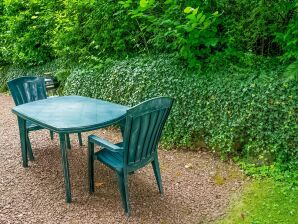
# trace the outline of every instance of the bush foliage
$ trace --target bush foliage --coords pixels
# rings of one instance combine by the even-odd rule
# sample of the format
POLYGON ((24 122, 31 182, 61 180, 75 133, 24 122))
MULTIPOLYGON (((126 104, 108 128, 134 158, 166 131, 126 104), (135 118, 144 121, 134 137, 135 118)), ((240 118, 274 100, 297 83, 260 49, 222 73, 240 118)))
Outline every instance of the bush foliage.
POLYGON ((0 2, 0 63, 32 65, 38 65, 60 57, 86 60, 90 60, 94 57, 109 57, 122 58, 128 55, 138 53, 154 53, 159 52, 174 53, 182 58, 193 67, 199 67, 204 64, 204 61, 218 52, 249 52, 262 55, 281 56, 285 60, 292 60, 297 58, 297 6, 297 2, 293 0, 266 1, 260 0, 225 0, 203 1, 199 2, 194 0, 126 0, 122 1, 90 0, 68 0, 60 1, 44 0, 40 1, 32 0, 21 1, 17 0, 5 0, 0 2))
POLYGON ((99 98, 127 105, 134 105, 146 99, 156 96, 166 95, 175 98, 175 103, 164 132, 164 143, 190 147, 196 146, 199 142, 204 142, 212 149, 224 155, 240 155, 249 159, 253 162, 263 161, 270 163, 274 161, 290 164, 295 167, 298 160, 297 117, 297 82, 292 79, 284 79, 281 70, 272 71, 261 68, 262 72, 257 69, 242 71, 235 70, 233 74, 224 76, 220 73, 212 75, 200 74, 188 70, 174 57, 162 55, 155 58, 139 57, 133 59, 104 63, 98 69, 90 68, 73 70, 65 86, 65 94, 75 94, 99 98))

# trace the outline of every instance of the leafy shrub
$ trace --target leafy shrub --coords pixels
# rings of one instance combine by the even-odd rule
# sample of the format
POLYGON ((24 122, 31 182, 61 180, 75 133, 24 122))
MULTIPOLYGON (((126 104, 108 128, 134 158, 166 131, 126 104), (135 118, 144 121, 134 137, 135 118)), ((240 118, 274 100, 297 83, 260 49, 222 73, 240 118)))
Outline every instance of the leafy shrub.
POLYGON ((283 61, 295 59, 298 60, 298 15, 297 17, 298 11, 298 3, 296 3, 296 18, 291 21, 287 27, 286 27, 284 32, 277 32, 276 35, 276 41, 280 43, 285 52, 282 57, 283 61))
POLYGON ((198 58, 205 58, 209 56, 211 47, 216 45, 217 41, 215 37, 216 31, 216 27, 212 25, 218 13, 208 14, 198 8, 185 7, 185 11, 176 1, 141 1, 138 3, 128 0, 117 3, 109 1, 83 1, 69 0, 64 2, 61 12, 56 12, 57 26, 54 32, 54 39, 53 46, 57 54, 60 56, 76 57, 81 56, 89 58, 96 57, 103 57, 108 53, 113 53, 116 57, 128 55, 135 52, 142 53, 165 52, 163 51, 176 52, 188 61, 190 65, 194 66, 198 65, 198 58))
POLYGON ((292 79, 292 80, 296 79, 297 81, 298 77, 298 58, 296 61, 292 63, 288 66, 287 67, 284 73, 284 77, 287 79, 292 79))
POLYGON ((297 0, 277 0, 273 1, 253 0, 217 0, 215 1, 208 1, 211 7, 223 14, 219 19, 222 41, 226 45, 225 48, 233 48, 245 52, 249 51, 259 55, 276 56, 284 54, 287 54, 287 51, 297 47, 293 45, 295 41, 294 32, 298 29, 297 24, 297 0), (285 39, 291 39, 292 43, 287 46, 285 39))
POLYGON ((293 0, 264 1, 260 0, 225 0, 203 1, 199 3, 195 0, 140 0, 109 1, 103 0, 70 0, 60 1, 44 0, 40 1, 32 0, 21 1, 17 0, 0 1, 0 64, 39 65, 61 57, 80 61, 93 60, 94 57, 105 57, 124 58, 136 53, 174 53, 181 56, 193 67, 198 67, 205 64, 205 59, 209 58, 218 52, 225 52, 240 57, 239 52, 273 56, 283 55, 282 59, 287 62, 297 58, 297 3, 293 0))
MULTIPOLYGON (((267 163, 274 161, 291 164, 291 166, 296 166, 298 161, 297 120, 297 82, 293 79, 283 79, 283 69, 265 70, 261 66, 262 72, 256 68, 252 71, 248 69, 240 73, 224 74, 224 72, 207 75, 189 71, 174 57, 163 55, 156 57, 141 57, 120 61, 105 63, 98 69, 87 68, 74 70, 67 80, 65 87, 65 94, 73 94, 89 96, 128 105, 134 105, 146 99, 156 96, 165 95, 175 98, 175 104, 164 131, 164 144, 193 147, 201 141, 205 142, 213 150, 219 152, 223 155, 238 155, 245 157, 256 163, 260 161, 267 163)), ((269 67, 273 64, 271 60, 266 66, 269 67)))
POLYGON ((188 64, 192 67, 200 67, 200 60, 201 60, 209 57, 212 51, 218 42, 216 25, 215 21, 218 16, 218 12, 208 13, 203 10, 201 5, 186 6, 183 5, 188 3, 190 1, 168 0, 169 1, 142 0, 137 4, 130 0, 120 1, 120 2, 133 20, 137 22, 140 30, 141 37, 143 40, 144 48, 148 53, 152 48, 163 52, 167 50, 171 52, 175 52, 183 58, 187 60, 188 64))
POLYGON ((257 166, 254 164, 243 162, 242 161, 238 163, 238 164, 245 174, 252 177, 256 179, 260 179, 268 177, 280 183, 285 187, 296 188, 298 191, 298 174, 297 170, 293 169, 292 170, 290 169, 295 167, 286 167, 282 164, 276 163, 274 163, 270 165, 257 166))
POLYGON ((95 56, 102 56, 111 53, 116 56, 121 56, 129 54, 129 51, 134 51, 135 43, 139 41, 134 38, 137 31, 135 22, 130 21, 128 16, 124 12, 120 11, 120 5, 113 1, 100 0, 98 1, 88 1, 68 0, 63 2, 61 10, 56 12, 57 26, 55 27, 54 34, 53 46, 58 56, 76 58, 80 56, 88 57, 95 56))
POLYGON ((61 76, 67 71, 75 67, 75 65, 67 63, 64 62, 66 61, 59 60, 55 60, 51 62, 44 65, 41 65, 33 67, 29 67, 17 65, 9 66, 10 65, 0 67, 0 92, 3 92, 8 91, 7 82, 12 79, 24 76, 34 76, 51 77, 55 77, 60 81, 64 81, 61 79, 66 78, 61 76))
POLYGON ((34 65, 43 64, 46 62, 50 61, 54 58, 51 46, 52 32, 55 23, 55 19, 52 12, 56 10, 56 4, 52 1, 48 0, 40 1, 26 1, 10 0, 8 1, 4 1, 4 7, 3 11, 5 20, 5 29, 3 28, 1 36, 2 36, 4 45, 1 49, 1 51, 6 61, 12 64, 19 64, 34 65))
POLYGON ((4 54, 5 47, 3 46, 5 46, 5 42, 3 37, 5 30, 5 19, 6 19, 4 15, 4 4, 2 0, 0 3, 0 64, 4 64, 5 63, 4 54))

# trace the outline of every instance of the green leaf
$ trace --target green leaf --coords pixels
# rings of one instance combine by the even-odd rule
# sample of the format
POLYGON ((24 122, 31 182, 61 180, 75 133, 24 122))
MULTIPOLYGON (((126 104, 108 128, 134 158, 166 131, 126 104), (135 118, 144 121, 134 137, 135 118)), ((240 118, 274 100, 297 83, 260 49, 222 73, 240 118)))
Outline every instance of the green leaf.
POLYGON ((187 18, 192 22, 196 22, 196 16, 193 14, 189 14, 191 15, 187 15, 186 18, 187 18))
POLYGON ((199 7, 195 9, 194 9, 192 13, 192 14, 196 15, 198 12, 199 7))
POLYGON ((206 16, 204 15, 200 18, 199 23, 203 23, 205 20, 206 16))
POLYGON ((200 12, 197 16, 198 21, 203 15, 203 12, 200 12))
POLYGON ((184 13, 188 14, 194 10, 192 7, 187 7, 184 9, 184 13))
POLYGON ((219 14, 217 10, 216 12, 215 12, 211 15, 216 16, 219 14))
POLYGON ((214 46, 212 47, 216 46, 217 42, 218 44, 218 38, 208 38, 207 40, 206 38, 205 45, 208 46, 214 46))
POLYGON ((149 1, 147 0, 140 0, 140 4, 139 2, 140 7, 145 8, 148 6, 149 1))

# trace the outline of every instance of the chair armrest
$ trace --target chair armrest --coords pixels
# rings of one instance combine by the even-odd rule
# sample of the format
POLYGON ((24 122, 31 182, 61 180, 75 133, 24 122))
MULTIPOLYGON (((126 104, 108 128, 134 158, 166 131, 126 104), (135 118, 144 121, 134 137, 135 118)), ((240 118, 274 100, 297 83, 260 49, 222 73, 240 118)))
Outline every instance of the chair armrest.
POLYGON ((123 147, 120 147, 114 144, 99 137, 94 135, 90 135, 88 138, 89 142, 96 144, 109 150, 113 152, 118 152, 123 150, 123 147))

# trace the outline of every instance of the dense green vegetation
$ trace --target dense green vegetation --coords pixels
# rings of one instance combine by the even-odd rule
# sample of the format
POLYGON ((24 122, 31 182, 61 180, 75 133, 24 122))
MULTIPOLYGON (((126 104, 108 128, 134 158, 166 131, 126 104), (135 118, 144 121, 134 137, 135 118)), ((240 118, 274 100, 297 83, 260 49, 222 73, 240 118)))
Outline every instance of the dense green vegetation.
POLYGON ((90 0, 41 0, 5 0, 0 2, 0 91, 7 91, 6 81, 14 77, 25 75, 55 75, 61 83, 60 94, 65 83, 65 94, 77 94, 106 99, 126 104, 133 105, 149 97, 160 95, 171 95, 177 100, 165 131, 164 145, 188 147, 203 145, 221 154, 223 158, 230 156, 260 165, 278 163, 295 170, 298 162, 297 115, 298 28, 297 1, 293 0, 266 1, 262 0, 220 0, 206 1, 184 0, 126 0, 122 1, 90 0))
POLYGON ((191 66, 197 67, 212 59, 209 57, 221 53, 234 57, 239 58, 239 52, 251 52, 255 54, 266 56, 280 56, 285 60, 294 60, 297 56, 297 0, 278 0, 274 1, 254 0, 218 0, 206 1, 184 0, 127 0, 123 1, 89 0, 80 1, 76 0, 44 0, 40 1, 32 0, 5 0, 0 2, 0 58, 2 63, 33 65, 42 64, 56 58, 61 57, 85 60, 91 60, 95 57, 122 57, 141 52, 149 53, 171 52, 186 60, 191 66))
POLYGON ((175 98, 175 105, 166 127, 164 135, 166 142, 172 145, 189 146, 204 142, 213 150, 219 152, 223 155, 240 155, 253 162, 264 162, 271 163, 275 161, 296 165, 298 158, 296 147, 298 143, 296 138, 297 127, 291 125, 295 123, 295 109, 298 103, 297 94, 298 89, 295 80, 290 79, 286 81, 282 78, 283 74, 281 70, 264 70, 261 64, 251 69, 234 72, 230 75, 220 73, 204 75, 188 70, 181 65, 178 60, 172 57, 160 55, 152 58, 142 57, 103 64, 100 68, 78 69, 73 71, 67 81, 65 88, 65 93, 83 95, 115 101, 124 104, 133 105, 145 99, 159 95, 167 95, 175 98))
POLYGON ((255 178, 271 177, 268 181, 257 180, 249 186, 240 202, 236 202, 231 212, 221 223, 294 223, 297 219, 298 123, 298 4, 297 0, 164 0, 1 0, 0 4, 0 91, 7 91, 6 81, 24 75, 55 76, 60 82, 59 94, 76 94, 100 98, 130 105, 134 105, 143 100, 157 95, 167 95, 175 98, 175 103, 165 129, 163 140, 164 146, 173 147, 207 148, 224 158, 233 158, 246 173, 255 178))

